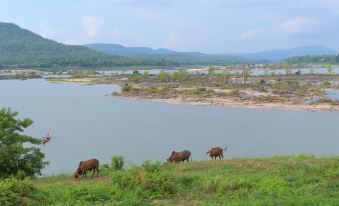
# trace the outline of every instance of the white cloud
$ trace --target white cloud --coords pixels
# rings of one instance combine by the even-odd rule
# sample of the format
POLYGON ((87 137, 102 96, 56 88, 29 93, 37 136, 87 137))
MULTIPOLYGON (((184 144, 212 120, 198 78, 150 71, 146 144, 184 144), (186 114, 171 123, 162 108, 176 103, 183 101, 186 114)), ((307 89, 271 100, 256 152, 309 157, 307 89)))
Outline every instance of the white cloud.
POLYGON ((290 19, 282 23, 278 26, 278 30, 287 34, 294 34, 302 32, 309 29, 314 26, 314 22, 312 20, 305 18, 293 18, 295 19, 290 19))
POLYGON ((259 35, 263 32, 263 30, 258 28, 253 28, 255 29, 251 29, 243 31, 240 35, 240 36, 242 39, 246 39, 253 38, 259 35))
POLYGON ((94 39, 97 35, 98 31, 103 24, 103 23, 102 19, 92 16, 84 16, 81 21, 82 26, 85 28, 86 32, 85 38, 88 39, 94 39))

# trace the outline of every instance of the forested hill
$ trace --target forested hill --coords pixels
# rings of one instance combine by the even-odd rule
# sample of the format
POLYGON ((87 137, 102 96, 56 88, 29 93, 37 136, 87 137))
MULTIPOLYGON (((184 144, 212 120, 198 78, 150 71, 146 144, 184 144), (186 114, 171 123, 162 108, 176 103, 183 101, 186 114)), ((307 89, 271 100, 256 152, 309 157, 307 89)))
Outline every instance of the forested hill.
POLYGON ((101 52, 113 55, 117 55, 121 56, 137 58, 148 58, 150 57, 158 59, 165 59, 171 62, 174 62, 179 65, 212 65, 235 64, 258 63, 266 63, 269 61, 263 60, 254 59, 248 60, 247 58, 234 55, 215 55, 207 54, 199 52, 180 52, 167 49, 163 48, 155 49, 147 47, 127 47, 117 44, 104 44, 97 43, 93 44, 88 44, 83 46, 101 52))
POLYGON ((110 67, 133 66, 168 66, 191 65, 215 65, 230 64, 249 63, 245 58, 230 56, 217 56, 184 54, 176 55, 178 54, 159 56, 155 55, 139 56, 127 56, 110 54, 90 49, 83 46, 77 46, 65 45, 42 37, 28 30, 23 29, 16 25, 11 23, 0 23, 0 68, 47 68, 70 67, 86 67, 95 68, 110 67))
POLYGON ((145 65, 173 65, 176 63, 167 61, 163 59, 135 59, 114 55, 105 54, 101 52, 95 51, 82 46, 75 46, 65 45, 42 37, 28 30, 20 28, 19 26, 9 23, 0 23, 0 67, 9 67, 30 68, 34 67, 41 68, 64 67, 103 67, 122 66, 145 65))

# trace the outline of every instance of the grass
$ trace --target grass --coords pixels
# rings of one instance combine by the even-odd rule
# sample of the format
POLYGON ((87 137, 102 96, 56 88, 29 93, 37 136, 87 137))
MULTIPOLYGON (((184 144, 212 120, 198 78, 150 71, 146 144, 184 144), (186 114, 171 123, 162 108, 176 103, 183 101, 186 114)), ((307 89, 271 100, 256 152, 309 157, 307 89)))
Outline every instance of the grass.
MULTIPOLYGON (((270 205, 274 206, 279 205, 326 205, 331 206, 339 204, 339 157, 316 158, 311 156, 300 155, 291 157, 277 157, 258 159, 233 159, 218 161, 203 161, 180 164, 165 164, 146 162, 143 165, 121 170, 113 170, 106 166, 102 171, 100 177, 77 180, 70 176, 47 177, 34 180, 17 181, 10 187, 7 182, 7 188, 20 188, 19 192, 14 190, 12 197, 23 195, 27 205, 33 205, 40 201, 40 205, 228 205, 232 206, 245 205, 270 205)), ((0 189, 4 189, 5 181, 1 181, 0 189)), ((4 197, 0 197, 0 205, 6 205, 1 201, 4 197)))

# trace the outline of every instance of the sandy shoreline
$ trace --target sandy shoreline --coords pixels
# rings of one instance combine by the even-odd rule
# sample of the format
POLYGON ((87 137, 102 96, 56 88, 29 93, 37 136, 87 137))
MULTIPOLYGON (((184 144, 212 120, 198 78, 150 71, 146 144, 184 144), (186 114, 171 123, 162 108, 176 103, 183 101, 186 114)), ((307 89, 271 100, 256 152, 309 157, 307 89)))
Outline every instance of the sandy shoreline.
MULTIPOLYGON (((242 108, 265 109, 273 109, 296 110, 306 110, 317 111, 322 110, 337 111, 339 110, 339 106, 327 104, 318 104, 314 105, 298 104, 271 103, 257 103, 249 101, 240 102, 235 100, 217 97, 207 98, 203 99, 199 98, 184 98, 180 97, 166 98, 166 99, 154 97, 142 96, 117 95, 117 97, 121 97, 130 99, 135 100, 141 100, 157 102, 162 103, 182 105, 203 106, 211 106, 234 107, 242 108)), ((110 84, 104 81, 95 81, 91 78, 75 78, 71 79, 59 79, 55 82, 68 82, 88 84, 110 84)), ((53 80, 50 82, 54 82, 53 80)))
POLYGON ((292 105, 272 103, 252 104, 248 103, 236 102, 231 100, 225 99, 224 98, 222 102, 220 101, 211 102, 209 101, 195 101, 191 99, 187 100, 188 99, 178 98, 163 99, 155 98, 148 98, 128 96, 118 96, 116 97, 120 97, 133 100, 139 100, 155 102, 161 103, 181 105, 204 106, 209 106, 232 107, 240 108, 261 109, 278 109, 294 111, 301 110, 319 111, 322 110, 335 111, 339 111, 339 107, 335 107, 337 106, 323 104, 319 105, 292 105))

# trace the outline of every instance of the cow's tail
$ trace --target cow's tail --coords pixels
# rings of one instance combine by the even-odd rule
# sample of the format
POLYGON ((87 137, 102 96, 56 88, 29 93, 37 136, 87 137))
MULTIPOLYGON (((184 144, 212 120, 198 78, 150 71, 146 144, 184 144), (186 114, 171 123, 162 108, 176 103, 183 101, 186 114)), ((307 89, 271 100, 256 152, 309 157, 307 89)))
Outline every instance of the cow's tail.
POLYGON ((227 152, 225 151, 229 148, 226 146, 225 146, 224 151, 227 152))
POLYGON ((192 163, 192 154, 190 157, 192 163))

